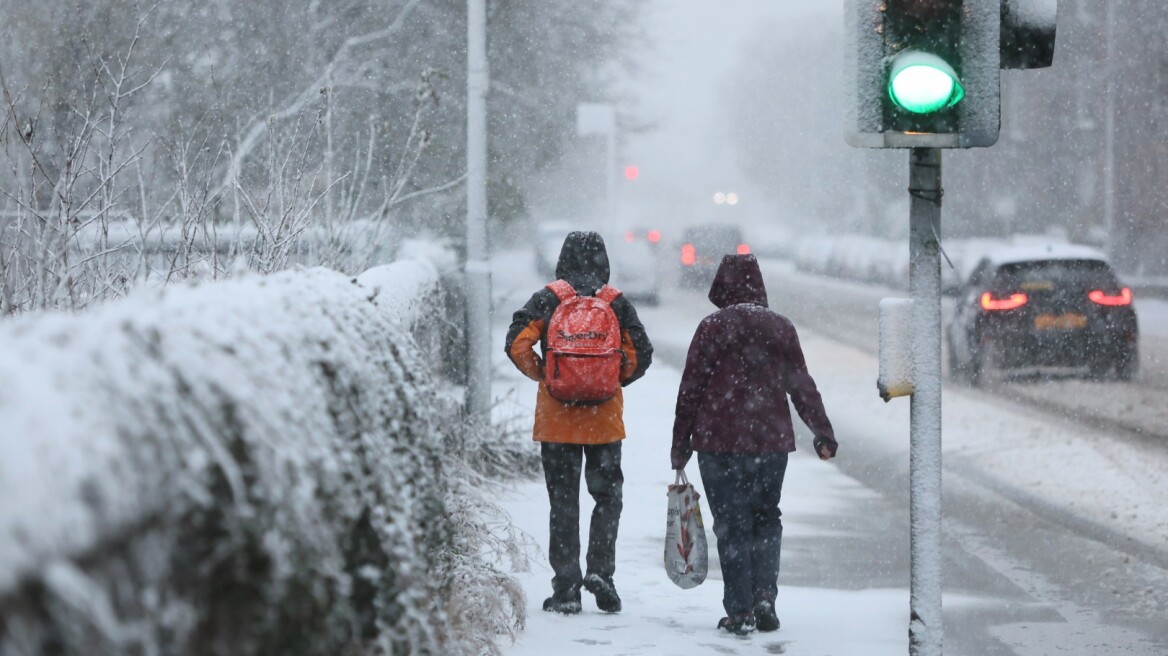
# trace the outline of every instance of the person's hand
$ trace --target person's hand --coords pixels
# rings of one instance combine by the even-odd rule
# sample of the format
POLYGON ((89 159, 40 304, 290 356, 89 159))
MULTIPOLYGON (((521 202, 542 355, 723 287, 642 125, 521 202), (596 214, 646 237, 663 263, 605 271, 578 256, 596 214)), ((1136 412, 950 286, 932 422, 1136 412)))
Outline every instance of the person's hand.
POLYGON ((833 439, 822 437, 815 437, 813 445, 817 455, 820 459, 825 461, 834 457, 838 449, 838 443, 833 439))

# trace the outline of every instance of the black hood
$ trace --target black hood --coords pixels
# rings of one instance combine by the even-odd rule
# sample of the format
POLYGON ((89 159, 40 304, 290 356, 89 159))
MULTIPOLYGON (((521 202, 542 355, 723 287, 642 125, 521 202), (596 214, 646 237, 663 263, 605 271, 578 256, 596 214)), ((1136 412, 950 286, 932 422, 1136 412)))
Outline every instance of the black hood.
POLYGON ((556 277, 566 281, 581 294, 590 294, 609 282, 610 266, 604 242, 600 234, 590 231, 575 231, 568 234, 562 247, 556 269, 556 277))
POLYGON ((724 256, 711 287, 708 297, 719 309, 742 303, 750 303, 768 308, 767 296, 760 269, 755 256, 751 254, 741 255, 736 254, 724 256))

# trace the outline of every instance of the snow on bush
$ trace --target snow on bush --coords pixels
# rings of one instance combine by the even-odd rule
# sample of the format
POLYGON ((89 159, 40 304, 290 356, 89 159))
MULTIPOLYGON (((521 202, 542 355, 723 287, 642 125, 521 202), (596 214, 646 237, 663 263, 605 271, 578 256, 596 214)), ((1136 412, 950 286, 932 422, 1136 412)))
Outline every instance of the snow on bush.
MULTIPOLYGON (((485 545, 462 544, 446 507, 449 487, 443 470, 452 415, 403 319, 426 318, 423 300, 437 293, 438 271, 425 264, 399 262, 354 279, 323 269, 140 292, 82 315, 31 315, 0 325, 0 587, 0 655, 46 652, 69 654, 321 654, 460 653, 483 648, 483 636, 455 637, 447 625, 449 596, 483 581, 452 582, 449 575, 482 576, 483 569, 467 565, 485 545), (465 551, 462 569, 450 567, 451 548, 465 551)), ((495 615, 474 621, 498 624, 518 598, 502 595, 495 615)))

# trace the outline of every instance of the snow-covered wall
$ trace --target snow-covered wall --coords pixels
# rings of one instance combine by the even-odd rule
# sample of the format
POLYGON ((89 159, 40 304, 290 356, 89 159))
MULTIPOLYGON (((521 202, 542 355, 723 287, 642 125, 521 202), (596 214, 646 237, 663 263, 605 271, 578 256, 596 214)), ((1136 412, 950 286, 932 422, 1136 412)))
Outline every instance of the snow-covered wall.
POLYGON ((320 269, 144 292, 80 315, 38 315, 0 324, 0 655, 33 653, 98 654, 221 654, 442 653, 444 619, 430 573, 444 536, 441 458, 451 412, 432 379, 433 354, 421 354, 410 332, 440 312, 439 270, 425 261, 407 261, 371 270, 357 279, 320 269))

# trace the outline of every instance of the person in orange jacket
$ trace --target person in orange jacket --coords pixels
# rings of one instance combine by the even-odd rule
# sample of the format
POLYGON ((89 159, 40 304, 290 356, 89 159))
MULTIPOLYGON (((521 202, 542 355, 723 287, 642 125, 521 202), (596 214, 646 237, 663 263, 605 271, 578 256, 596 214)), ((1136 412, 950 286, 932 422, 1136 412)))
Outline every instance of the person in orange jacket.
MULTIPOLYGON (((581 611, 581 585, 594 594, 599 610, 612 613, 621 611, 621 602, 612 579, 615 571, 615 546, 623 503, 622 496, 621 442, 625 437, 622 391, 606 401, 586 406, 553 399, 544 380, 543 366, 547 349, 547 326, 561 299, 548 286, 536 292, 522 308, 515 312, 504 343, 507 355, 522 374, 539 383, 532 437, 541 444, 541 457, 550 504, 549 560, 553 570, 553 595, 544 601, 543 610, 573 615, 581 611), (582 466, 586 485, 594 501, 586 559, 586 574, 580 574, 579 489, 582 466)), ((579 296, 593 296, 608 283, 610 270, 603 238, 596 232, 571 232, 564 241, 556 269, 556 278, 568 282, 579 296)), ((618 296, 610 303, 620 325, 622 359, 619 382, 623 388, 642 376, 651 363, 653 348, 633 306, 624 296, 618 296)))

